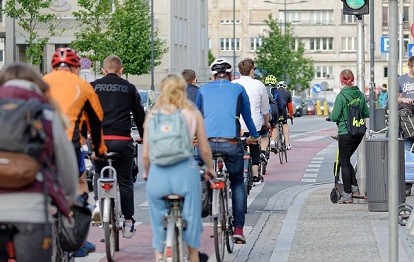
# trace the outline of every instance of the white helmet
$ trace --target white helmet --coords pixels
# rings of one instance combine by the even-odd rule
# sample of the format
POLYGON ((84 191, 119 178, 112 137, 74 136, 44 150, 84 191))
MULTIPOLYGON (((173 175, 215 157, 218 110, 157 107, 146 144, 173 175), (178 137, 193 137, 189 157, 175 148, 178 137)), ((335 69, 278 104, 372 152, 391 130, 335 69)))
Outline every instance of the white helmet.
POLYGON ((276 86, 278 87, 276 88, 282 88, 286 89, 287 87, 287 85, 285 81, 279 81, 276 86))
POLYGON ((232 66, 228 60, 224 58, 218 58, 212 62, 210 66, 210 70, 211 74, 215 75, 218 73, 223 73, 223 72, 227 73, 231 73, 232 71, 232 66))

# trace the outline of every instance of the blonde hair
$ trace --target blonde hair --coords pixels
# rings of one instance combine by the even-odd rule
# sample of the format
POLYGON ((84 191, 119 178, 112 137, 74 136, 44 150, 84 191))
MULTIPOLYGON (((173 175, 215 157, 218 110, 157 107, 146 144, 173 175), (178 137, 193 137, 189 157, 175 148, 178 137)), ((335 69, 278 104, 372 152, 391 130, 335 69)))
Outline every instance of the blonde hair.
POLYGON ((106 57, 103 62, 103 66, 106 70, 110 71, 114 71, 116 73, 120 73, 123 66, 122 60, 117 56, 115 55, 110 55, 106 57))
POLYGON ((155 108, 165 107, 172 109, 179 109, 183 108, 194 109, 194 105, 188 101, 186 93, 187 83, 182 76, 175 74, 170 74, 163 78, 160 84, 161 92, 154 107, 155 108))

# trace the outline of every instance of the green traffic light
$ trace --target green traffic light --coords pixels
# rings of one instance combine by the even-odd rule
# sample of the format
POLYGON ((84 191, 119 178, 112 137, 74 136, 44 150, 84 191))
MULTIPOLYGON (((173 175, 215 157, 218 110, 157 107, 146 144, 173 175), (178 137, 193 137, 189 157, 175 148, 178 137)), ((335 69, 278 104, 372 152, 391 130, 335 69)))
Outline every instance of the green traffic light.
POLYGON ((366 1, 364 0, 347 0, 345 1, 348 6, 353 9, 358 9, 362 8, 365 4, 366 1))

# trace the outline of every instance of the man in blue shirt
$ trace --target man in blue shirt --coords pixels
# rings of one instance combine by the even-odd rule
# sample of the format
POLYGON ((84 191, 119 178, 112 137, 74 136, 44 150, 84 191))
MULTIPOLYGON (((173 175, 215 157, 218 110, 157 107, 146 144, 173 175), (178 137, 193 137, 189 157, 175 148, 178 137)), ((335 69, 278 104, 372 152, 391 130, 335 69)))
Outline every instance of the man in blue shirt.
POLYGON ((242 115, 251 136, 247 140, 248 143, 257 143, 259 140, 259 135, 251 117, 249 97, 242 85, 231 83, 232 66, 226 59, 218 58, 211 64, 210 69, 214 80, 200 87, 196 100, 196 105, 201 112, 204 118, 206 133, 213 152, 223 154, 226 167, 229 173, 232 193, 232 202, 234 222, 234 227, 233 236, 236 243, 245 243, 245 238, 243 233, 243 229, 245 221, 246 195, 243 178, 243 159, 244 149, 240 139, 241 132, 239 119, 241 114, 242 115))

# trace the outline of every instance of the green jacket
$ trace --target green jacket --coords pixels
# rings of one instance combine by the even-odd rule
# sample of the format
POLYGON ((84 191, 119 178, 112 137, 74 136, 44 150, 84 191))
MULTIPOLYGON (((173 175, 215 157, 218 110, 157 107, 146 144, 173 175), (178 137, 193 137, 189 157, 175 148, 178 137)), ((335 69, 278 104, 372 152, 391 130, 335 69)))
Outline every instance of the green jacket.
POLYGON ((337 124, 338 128, 338 134, 340 135, 344 134, 348 134, 347 128, 348 110, 348 106, 346 100, 350 103, 353 99, 360 98, 360 105, 364 119, 369 117, 369 110, 365 98, 364 94, 361 92, 357 86, 345 86, 341 91, 336 97, 330 119, 337 124))

